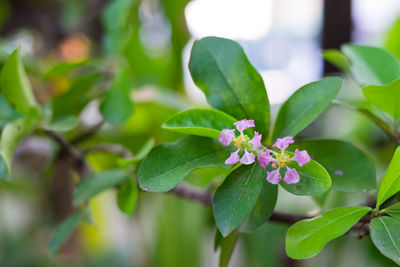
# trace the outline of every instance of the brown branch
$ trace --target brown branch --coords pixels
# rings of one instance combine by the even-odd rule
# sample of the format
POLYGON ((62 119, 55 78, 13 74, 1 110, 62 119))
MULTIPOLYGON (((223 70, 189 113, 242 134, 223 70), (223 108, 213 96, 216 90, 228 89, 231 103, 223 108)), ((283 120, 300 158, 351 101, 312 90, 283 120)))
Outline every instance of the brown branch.
POLYGON ((168 192, 172 193, 177 196, 182 198, 192 200, 204 205, 208 206, 212 206, 213 201, 213 197, 210 191, 209 190, 203 191, 200 190, 190 186, 183 184, 179 184, 170 191, 168 192))
POLYGON ((50 130, 45 130, 45 133, 60 145, 61 149, 71 156, 73 159, 78 161, 83 160, 81 153, 79 151, 60 135, 50 130))

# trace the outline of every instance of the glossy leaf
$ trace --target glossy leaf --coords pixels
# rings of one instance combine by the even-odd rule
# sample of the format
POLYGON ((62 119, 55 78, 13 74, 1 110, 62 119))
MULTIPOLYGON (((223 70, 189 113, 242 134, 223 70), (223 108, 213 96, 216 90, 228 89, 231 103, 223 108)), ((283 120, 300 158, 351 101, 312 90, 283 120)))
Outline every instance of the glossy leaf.
POLYGON ((342 207, 329 210, 318 216, 312 219, 304 220, 298 222, 291 226, 288 231, 286 237, 286 251, 289 257, 296 259, 304 259, 312 257, 318 254, 322 250, 326 243, 344 234, 365 215, 372 209, 368 207, 357 206, 359 207, 342 207))
POLYGON ((69 115, 61 117, 60 117, 51 122, 45 124, 44 127, 45 129, 50 130, 57 132, 66 132, 71 130, 77 126, 79 122, 79 118, 75 116, 69 115))
POLYGON ((240 227, 240 232, 249 232, 253 231, 265 223, 269 218, 273 212, 276 204, 277 199, 278 189, 277 185, 270 184, 266 179, 263 179, 263 184, 261 192, 253 209, 247 217, 240 227))
MULTIPOLYGON (((296 162, 292 161, 289 163, 289 167, 295 168, 300 176, 300 181, 295 184, 286 184, 283 180, 279 183, 285 190, 293 194, 298 195, 310 195, 310 196, 323 194, 330 188, 331 184, 331 179, 329 173, 317 161, 312 160, 307 164, 306 164, 301 167, 296 162)), ((288 152, 291 158, 295 153, 288 152)), ((284 171, 281 170, 282 177, 284 177, 284 171)))
POLYGON ((294 136, 304 129, 311 123, 324 111, 339 92, 342 85, 342 79, 335 77, 329 77, 308 84, 302 87, 298 90, 284 103, 280 109, 275 122, 273 138, 288 136, 294 136))
POLYGON ((358 82, 364 85, 368 85, 372 84, 377 85, 383 85, 391 82, 400 77, 400 67, 398 62, 394 56, 389 52, 381 48, 368 46, 352 45, 343 45, 342 50, 349 59, 351 63, 351 71, 358 82))
POLYGON ((130 96, 131 88, 132 84, 130 78, 130 73, 126 70, 120 70, 116 75, 108 92, 104 101, 100 107, 101 114, 103 115, 105 121, 112 125, 119 125, 123 123, 129 119, 132 115, 134 111, 133 103, 130 96))
POLYGON ((236 230, 229 235, 221 240, 221 251, 219 263, 219 267, 227 267, 231 258, 239 236, 239 234, 236 230))
POLYGON ((230 234, 233 230, 239 226, 255 205, 262 188, 263 181, 265 176, 265 170, 257 164, 253 164, 251 165, 243 165, 231 172, 220 187, 216 191, 214 198, 213 210, 216 223, 222 235, 225 237, 230 234))
POLYGON ((376 174, 373 166, 366 155, 361 151, 351 144, 340 140, 310 140, 293 144, 291 149, 307 150, 310 156, 324 167, 330 175, 332 180, 332 187, 338 190, 346 192, 361 192, 370 189, 376 188, 376 174))
POLYGON ((139 185, 143 190, 155 192, 165 192, 171 190, 180 182, 192 171, 199 168, 210 167, 216 167, 231 168, 224 163, 229 156, 233 148, 223 146, 217 141, 209 138, 193 136, 187 136, 171 144, 163 144, 153 148, 141 165, 139 172, 139 185))
POLYGON ((236 42, 226 39, 214 37, 206 37, 194 43, 189 64, 189 68, 193 79, 196 84, 205 94, 208 102, 211 106, 224 112, 238 119, 253 119, 256 126, 266 137, 269 129, 269 119, 270 115, 268 98, 262 78, 250 63, 241 47, 236 42))
POLYGON ((10 56, 4 65, 0 75, 0 84, 1 92, 5 99, 19 112, 27 116, 31 116, 36 117, 40 114, 40 107, 36 101, 20 58, 20 50, 16 49, 10 56))
POLYGON ((217 110, 211 109, 191 109, 176 114, 171 117, 163 124, 163 128, 177 132, 185 134, 197 135, 202 136, 214 138, 218 138, 221 130, 226 129, 235 129, 233 123, 238 120, 229 115, 217 110))
POLYGON ((49 244, 49 248, 52 253, 56 253, 61 247, 68 239, 76 229, 78 226, 82 218, 82 212, 77 212, 66 219, 60 224, 58 225, 53 234, 49 244))
POLYGON ((400 119, 400 79, 397 79, 389 84, 380 86, 378 85, 370 85, 362 88, 362 92, 367 99, 378 107, 392 116, 396 119, 400 119))
POLYGON ((94 173, 83 179, 78 185, 75 189, 73 196, 73 202, 75 206, 93 197, 99 193, 115 186, 122 182, 127 176, 127 171, 124 169, 116 169, 112 170, 108 170, 100 172, 94 173))
POLYGON ((400 219, 400 202, 397 203, 386 208, 380 211, 391 216, 392 217, 397 218, 395 219, 400 219))
POLYGON ((376 247, 379 249, 382 254, 396 262, 398 264, 400 264, 400 220, 392 218, 385 216, 381 216, 383 217, 378 217, 371 220, 370 225, 371 238, 376 247))
POLYGON ((400 147, 398 147, 395 151, 395 152, 389 166, 386 171, 385 175, 382 179, 379 189, 377 199, 377 207, 378 207, 386 200, 393 195, 400 191, 400 147))
POLYGON ((130 215, 132 215, 135 209, 137 201, 138 193, 137 187, 135 182, 131 179, 127 179, 118 189, 117 194, 117 203, 120 210, 124 213, 130 215))
POLYGON ((324 59, 339 69, 345 72, 349 72, 350 70, 350 63, 347 57, 341 52, 337 50, 334 49, 324 50, 323 53, 324 59))

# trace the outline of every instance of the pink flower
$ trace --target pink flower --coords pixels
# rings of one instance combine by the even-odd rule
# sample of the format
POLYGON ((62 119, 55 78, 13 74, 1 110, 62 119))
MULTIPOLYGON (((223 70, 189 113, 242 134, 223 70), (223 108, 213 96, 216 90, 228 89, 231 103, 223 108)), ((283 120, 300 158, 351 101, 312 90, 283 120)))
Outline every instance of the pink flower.
POLYGON ((219 142, 221 142, 224 146, 228 146, 232 141, 235 137, 235 129, 223 129, 220 134, 218 138, 219 142))
POLYGON ((230 156, 225 162, 225 164, 234 164, 238 162, 239 160, 239 156, 238 154, 240 150, 238 150, 234 152, 231 152, 230 156))
POLYGON ((300 177, 296 169, 292 169, 288 167, 287 166, 287 170, 285 174, 284 180, 287 184, 291 184, 298 183, 300 179, 300 177))
POLYGON ((297 148, 295 151, 295 156, 292 157, 291 160, 297 161, 300 167, 310 162, 310 157, 307 152, 308 151, 302 150, 304 151, 299 151, 297 148))
POLYGON ((256 131, 255 130, 255 134, 253 138, 253 139, 250 140, 250 142, 253 146, 254 149, 256 149, 260 147, 261 145, 261 141, 262 135, 260 134, 256 131))
POLYGON ((240 162, 247 165, 251 164, 255 161, 255 157, 253 153, 249 153, 245 148, 245 152, 244 154, 240 160, 240 162))
POLYGON ((255 127, 254 122, 254 120, 249 120, 243 119, 243 120, 235 122, 234 124, 239 131, 241 132, 246 129, 251 127, 255 127))
POLYGON ((271 157, 270 152, 268 149, 267 151, 258 153, 257 157, 258 163, 261 167, 265 168, 270 162, 274 161, 274 158, 271 157))
POLYGON ((293 137, 289 136, 287 136, 283 138, 278 138, 273 146, 279 148, 281 150, 283 150, 287 148, 290 144, 294 143, 293 137))
POLYGON ((279 166, 276 170, 272 171, 271 172, 267 171, 267 179, 270 183, 274 184, 278 184, 281 180, 282 178, 280 173, 280 169, 279 166))

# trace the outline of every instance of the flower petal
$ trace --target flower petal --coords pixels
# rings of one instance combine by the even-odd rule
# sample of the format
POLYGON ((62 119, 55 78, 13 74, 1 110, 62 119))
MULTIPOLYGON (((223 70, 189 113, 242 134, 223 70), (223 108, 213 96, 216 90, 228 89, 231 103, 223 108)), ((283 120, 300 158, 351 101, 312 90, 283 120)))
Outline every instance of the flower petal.
POLYGON ((273 184, 278 184, 281 180, 282 179, 281 175, 279 171, 280 171, 280 168, 279 168, 275 170, 270 172, 267 171, 267 181, 273 184))
POLYGON ((250 127, 255 127, 254 122, 254 120, 249 120, 243 119, 243 120, 235 122, 234 124, 239 131, 242 131, 250 127))
POLYGON ((284 180, 287 184, 291 184, 298 183, 300 179, 300 177, 296 169, 291 169, 287 167, 287 170, 285 174, 284 180))
POLYGON ((287 136, 282 138, 278 138, 273 146, 274 147, 276 147, 282 150, 286 149, 290 144, 294 143, 293 137, 289 136, 287 136))
POLYGON ((240 158, 240 162, 247 165, 251 164, 255 161, 255 157, 253 153, 249 153, 246 149, 245 152, 241 159, 240 158))
POLYGON ((239 160, 239 154, 238 156, 239 150, 238 150, 234 152, 231 152, 230 156, 225 162, 225 164, 234 164, 238 162, 239 160))
POLYGON ((220 133, 219 137, 218 138, 219 142, 221 142, 224 146, 228 146, 232 141, 233 138, 235 138, 235 129, 223 129, 220 133))
POLYGON ((310 157, 307 152, 308 151, 302 150, 304 151, 299 151, 297 148, 295 151, 295 156, 294 156, 290 159, 298 162, 297 163, 301 166, 310 162, 310 157))
POLYGON ((269 150, 267 150, 267 151, 259 153, 258 152, 257 159, 258 163, 261 167, 265 168, 270 162, 274 161, 274 158, 271 157, 269 150))
POLYGON ((256 131, 255 130, 255 134, 253 138, 254 139, 252 139, 249 141, 253 146, 254 149, 256 149, 260 147, 261 145, 261 141, 262 135, 260 134, 256 131))

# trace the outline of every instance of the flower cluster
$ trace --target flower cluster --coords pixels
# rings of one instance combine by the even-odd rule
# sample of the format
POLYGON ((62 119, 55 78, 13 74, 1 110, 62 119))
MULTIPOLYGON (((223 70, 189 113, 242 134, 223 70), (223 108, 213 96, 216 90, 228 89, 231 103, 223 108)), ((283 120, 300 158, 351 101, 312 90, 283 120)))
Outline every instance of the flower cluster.
POLYGON ((273 184, 278 184, 282 179, 281 170, 284 170, 284 181, 288 184, 299 183, 300 177, 297 170, 288 166, 291 161, 296 161, 300 167, 310 162, 310 157, 306 151, 295 150, 295 155, 291 157, 285 150, 290 144, 294 143, 293 137, 289 136, 282 138, 278 138, 272 147, 279 149, 279 152, 269 149, 261 144, 262 135, 255 131, 254 137, 252 139, 243 133, 244 130, 248 128, 255 127, 253 120, 242 120, 234 123, 240 134, 237 138, 234 129, 226 129, 222 130, 219 136, 219 140, 225 147, 233 143, 237 150, 231 154, 225 162, 227 164, 234 164, 240 161, 242 164, 251 164, 255 162, 255 158, 257 157, 257 162, 261 167, 266 168, 270 163, 274 171, 267 171, 267 180, 273 184))

